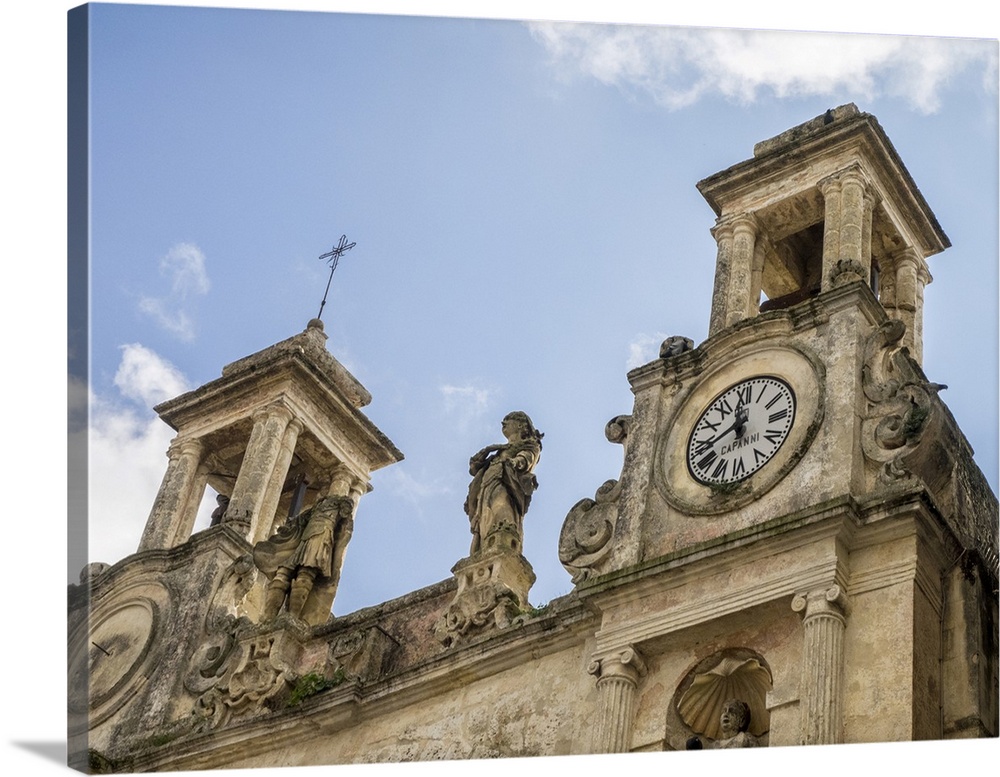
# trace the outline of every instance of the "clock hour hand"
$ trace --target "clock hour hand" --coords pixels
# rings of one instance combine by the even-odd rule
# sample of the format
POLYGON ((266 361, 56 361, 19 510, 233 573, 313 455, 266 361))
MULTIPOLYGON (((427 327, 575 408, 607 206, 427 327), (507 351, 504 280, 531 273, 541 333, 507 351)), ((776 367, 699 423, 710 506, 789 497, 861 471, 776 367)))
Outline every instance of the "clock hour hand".
POLYGON ((712 446, 718 441, 727 435, 731 432, 736 431, 736 438, 738 439, 743 436, 748 418, 748 412, 743 405, 739 405, 736 409, 736 417, 733 424, 728 428, 710 440, 699 443, 699 447, 707 448, 712 446))

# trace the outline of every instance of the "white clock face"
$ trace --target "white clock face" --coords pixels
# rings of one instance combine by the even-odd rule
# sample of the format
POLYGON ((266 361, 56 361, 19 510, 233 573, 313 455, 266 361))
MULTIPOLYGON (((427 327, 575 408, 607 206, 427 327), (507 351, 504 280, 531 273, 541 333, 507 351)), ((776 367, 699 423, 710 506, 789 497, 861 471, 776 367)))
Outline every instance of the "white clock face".
POLYGON ((735 384, 717 396, 701 414, 695 424, 689 437, 687 449, 687 464, 690 475, 705 485, 734 483, 744 480, 765 465, 778 451, 789 435, 795 418, 796 404, 794 391, 784 380, 770 376, 760 376, 747 379, 735 384))

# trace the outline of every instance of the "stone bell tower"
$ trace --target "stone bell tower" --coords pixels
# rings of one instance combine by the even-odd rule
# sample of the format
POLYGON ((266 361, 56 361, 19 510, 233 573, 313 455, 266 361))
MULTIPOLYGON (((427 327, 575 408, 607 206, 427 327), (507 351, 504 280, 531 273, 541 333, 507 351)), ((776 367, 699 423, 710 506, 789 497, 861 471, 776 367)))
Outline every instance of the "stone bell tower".
POLYGON ((295 653, 314 627, 328 622, 359 499, 369 488, 370 472, 402 459, 402 455, 360 410, 371 399, 367 391, 326 349, 322 322, 314 318, 303 332, 223 367, 221 377, 154 408, 161 418, 178 432, 169 448, 167 469, 149 515, 137 552, 111 565, 90 565, 80 586, 71 586, 69 623, 70 731, 71 762, 87 758, 87 750, 109 752, 130 748, 141 733, 171 721, 189 724, 195 707, 199 720, 239 713, 287 686, 286 655, 295 653), (321 562, 331 572, 315 589, 308 616, 260 626, 267 582, 256 570, 252 551, 270 537, 282 537, 302 522, 288 519, 318 513, 317 503, 338 505, 337 523, 329 558, 321 562), (218 491, 220 504, 209 529, 193 533, 196 516, 207 485, 218 491), (218 691, 224 660, 236 663, 243 660, 231 693, 218 691))
POLYGON ((719 246, 709 334, 714 335, 729 326, 763 312, 786 308, 831 289, 839 275, 849 272, 868 282, 889 316, 907 325, 902 341, 918 364, 922 361, 923 289, 932 280, 925 259, 951 246, 885 133, 850 103, 756 145, 753 158, 701 181, 697 186, 719 217, 712 232, 719 246), (783 153, 793 143, 797 145, 795 157, 783 153))
POLYGON ((322 495, 350 496, 355 504, 368 487, 370 472, 402 459, 400 452, 359 410, 372 400, 367 390, 326 350, 322 321, 313 318, 304 332, 224 367, 221 378, 155 407, 155 411, 178 432, 168 451, 169 464, 140 541, 139 551, 178 546, 189 538, 207 484, 228 500, 221 519, 253 545, 266 538, 288 517, 308 508, 322 495))
POLYGON ((623 473, 571 508, 560 535, 560 560, 573 577, 578 595, 601 613, 591 667, 597 679, 599 750, 659 749, 653 735, 664 724, 642 710, 667 708, 663 749, 680 749, 693 739, 716 747, 725 697, 744 703, 754 743, 783 745, 997 736, 997 499, 973 460, 970 446, 921 366, 923 288, 931 280, 926 260, 950 244, 878 121, 850 103, 757 144, 751 158, 703 180, 697 186, 718 217, 712 231, 718 245, 709 338, 698 346, 685 337, 666 340, 658 359, 629 372, 634 411, 608 422, 607 439, 625 446, 623 473))

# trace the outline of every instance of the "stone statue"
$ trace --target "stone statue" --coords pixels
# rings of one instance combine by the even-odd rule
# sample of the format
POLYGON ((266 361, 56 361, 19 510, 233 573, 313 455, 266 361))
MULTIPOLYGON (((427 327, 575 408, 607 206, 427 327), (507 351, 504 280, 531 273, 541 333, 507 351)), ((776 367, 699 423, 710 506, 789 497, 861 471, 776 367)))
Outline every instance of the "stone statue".
MULTIPOLYGON (((761 746, 759 740, 748 731, 751 720, 751 713, 749 705, 744 701, 737 699, 729 699, 724 703, 720 717, 720 723, 721 733, 720 738, 708 746, 714 749, 723 749, 757 747, 761 746)), ((705 746, 700 738, 696 736, 687 740, 686 745, 687 750, 703 749, 705 746)))
POLYGON ((470 473, 473 477, 465 507, 473 537, 470 555, 480 552, 490 535, 503 528, 517 537, 519 548, 523 537, 523 519, 537 484, 533 471, 539 459, 543 434, 536 430, 526 413, 514 410, 502 420, 502 431, 507 440, 507 444, 491 445, 483 448, 470 459, 470 473))
POLYGON ((230 502, 230 497, 223 494, 218 494, 216 498, 217 500, 217 506, 211 515, 210 528, 221 524, 225 516, 225 514, 230 502))
POLYGON ((256 544, 253 551, 254 563, 270 580, 265 593, 262 621, 273 620, 287 601, 287 612, 314 626, 328 619, 339 580, 347 543, 353 531, 354 502, 347 496, 328 496, 320 500, 311 508, 293 519, 270 538, 256 544))
POLYGON ((724 704, 720 719, 720 725, 722 732, 722 737, 716 743, 715 747, 719 749, 754 747, 759 746, 759 740, 748 732, 751 719, 750 707, 746 702, 736 699, 729 699, 724 704))

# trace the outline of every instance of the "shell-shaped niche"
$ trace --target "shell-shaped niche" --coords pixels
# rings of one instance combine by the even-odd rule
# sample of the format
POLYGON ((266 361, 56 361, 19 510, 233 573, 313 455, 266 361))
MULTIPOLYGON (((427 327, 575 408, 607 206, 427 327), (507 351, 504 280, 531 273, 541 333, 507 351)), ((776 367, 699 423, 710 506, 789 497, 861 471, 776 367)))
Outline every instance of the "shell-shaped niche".
POLYGON ((769 669, 755 658, 722 657, 713 667, 697 672, 677 704, 677 710, 685 724, 696 732, 712 739, 719 739, 721 735, 720 718, 724 703, 730 699, 738 699, 748 703, 751 713, 749 732, 755 736, 760 736, 769 730, 769 714, 766 707, 766 692, 772 688, 772 678, 769 669))

